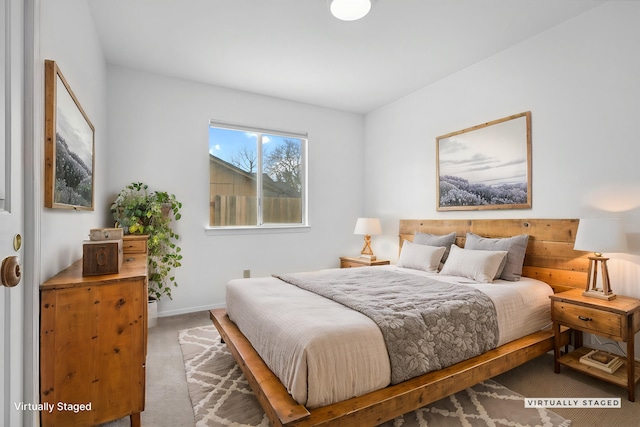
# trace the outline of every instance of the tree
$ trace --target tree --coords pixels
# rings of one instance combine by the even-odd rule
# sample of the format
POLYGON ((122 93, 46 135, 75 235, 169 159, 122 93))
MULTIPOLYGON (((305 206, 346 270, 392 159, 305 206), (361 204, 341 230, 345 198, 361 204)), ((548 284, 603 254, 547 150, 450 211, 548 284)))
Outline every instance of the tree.
POLYGON ((257 156, 255 150, 252 150, 246 146, 243 146, 239 149, 231 156, 230 163, 239 168, 249 173, 254 173, 257 166, 257 156))
POLYGON ((265 165, 264 169, 268 176, 276 182, 284 182, 299 193, 301 192, 301 187, 302 183, 300 178, 301 154, 301 145, 298 141, 290 139, 285 139, 283 144, 279 144, 265 156, 265 165))

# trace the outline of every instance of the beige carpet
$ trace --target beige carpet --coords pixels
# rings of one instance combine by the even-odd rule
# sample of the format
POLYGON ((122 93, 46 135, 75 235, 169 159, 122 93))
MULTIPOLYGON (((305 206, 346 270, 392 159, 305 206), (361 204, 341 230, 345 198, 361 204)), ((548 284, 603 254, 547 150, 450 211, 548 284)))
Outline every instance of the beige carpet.
MULTIPOLYGON (((230 426, 245 426, 249 427, 270 425, 242 373, 224 344, 220 342, 219 335, 213 326, 205 326, 180 331, 179 340, 184 358, 187 381, 197 427, 230 426)), ((555 426, 568 427, 571 422, 548 410, 525 408, 522 396, 493 381, 489 380, 475 386, 386 423, 382 426, 422 427, 449 426, 539 426, 550 427, 555 426)))

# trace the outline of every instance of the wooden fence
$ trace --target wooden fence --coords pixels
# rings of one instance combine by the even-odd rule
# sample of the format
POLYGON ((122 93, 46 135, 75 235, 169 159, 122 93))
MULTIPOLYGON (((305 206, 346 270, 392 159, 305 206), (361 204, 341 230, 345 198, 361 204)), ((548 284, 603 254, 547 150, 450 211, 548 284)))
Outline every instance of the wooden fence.
MULTIPOLYGON (((256 197, 250 196, 220 195, 215 195, 211 197, 210 208, 210 226, 232 226, 257 225, 257 206, 256 197)), ((263 199, 263 221, 266 223, 293 223, 298 224, 302 222, 302 213, 301 198, 267 197, 263 199)))

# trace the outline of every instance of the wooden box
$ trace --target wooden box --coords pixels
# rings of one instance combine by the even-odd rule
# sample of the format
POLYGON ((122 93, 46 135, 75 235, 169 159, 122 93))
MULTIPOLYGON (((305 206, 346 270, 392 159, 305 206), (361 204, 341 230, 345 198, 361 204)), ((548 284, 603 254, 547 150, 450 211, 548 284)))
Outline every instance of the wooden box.
POLYGON ((91 229, 89 235, 90 240, 93 241, 114 240, 118 240, 123 238, 123 228, 99 228, 97 229, 91 229))
POLYGON ((83 258, 82 262, 83 268, 83 276, 111 274, 115 274, 119 273, 123 262, 123 240, 85 241, 83 245, 83 258))

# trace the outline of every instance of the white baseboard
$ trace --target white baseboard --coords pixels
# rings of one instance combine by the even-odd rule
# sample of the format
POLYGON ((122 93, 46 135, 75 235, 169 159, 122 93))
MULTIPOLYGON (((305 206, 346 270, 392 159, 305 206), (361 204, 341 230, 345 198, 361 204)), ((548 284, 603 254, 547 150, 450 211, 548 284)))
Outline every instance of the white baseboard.
POLYGON ((195 307, 191 307, 183 309, 162 311, 158 311, 158 317, 167 317, 179 315, 184 314, 194 313, 204 311, 208 311, 215 308, 222 308, 226 306, 223 304, 219 304, 215 305, 210 305, 195 307))

